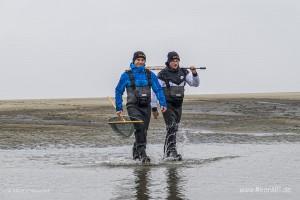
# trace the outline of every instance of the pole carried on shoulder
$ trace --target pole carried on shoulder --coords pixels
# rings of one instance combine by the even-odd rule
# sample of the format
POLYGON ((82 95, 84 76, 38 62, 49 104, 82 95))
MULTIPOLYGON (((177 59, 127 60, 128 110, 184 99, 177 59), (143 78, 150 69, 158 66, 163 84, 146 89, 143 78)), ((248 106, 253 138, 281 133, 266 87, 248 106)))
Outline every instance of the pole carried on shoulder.
MULTIPOLYGON (((163 69, 167 66, 145 66, 146 69, 153 70, 157 70, 158 71, 163 69)), ((195 67, 195 69, 204 70, 205 70, 208 68, 205 66, 201 67, 195 67)), ((192 67, 179 67, 182 69, 189 69, 192 67)), ((128 70, 128 67, 124 67, 127 68, 128 70)))
MULTIPOLYGON (((147 69, 154 70, 161 70, 166 67, 164 66, 146 66, 147 69)), ((204 67, 195 67, 195 69, 204 70, 208 69, 205 67, 207 66, 202 66, 204 67)), ((185 69, 189 69, 192 67, 181 67, 179 68, 185 69)))

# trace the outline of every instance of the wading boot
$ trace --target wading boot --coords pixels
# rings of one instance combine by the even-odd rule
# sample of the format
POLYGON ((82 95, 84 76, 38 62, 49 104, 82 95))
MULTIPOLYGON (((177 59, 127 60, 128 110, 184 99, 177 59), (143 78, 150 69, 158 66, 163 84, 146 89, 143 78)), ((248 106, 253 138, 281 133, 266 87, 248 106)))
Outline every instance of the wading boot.
POLYGON ((165 152, 165 158, 169 160, 180 161, 182 160, 182 157, 180 153, 179 155, 176 149, 177 148, 172 147, 174 148, 167 149, 167 152, 165 152))
POLYGON ((141 147, 138 149, 139 159, 142 163, 150 163, 150 159, 147 155, 145 149, 145 147, 141 147))
POLYGON ((182 159, 182 158, 181 154, 178 154, 176 149, 172 150, 171 150, 169 154, 169 158, 173 159, 175 161, 181 161, 182 159))
POLYGON ((138 150, 135 142, 132 149, 133 159, 134 160, 135 160, 139 159, 139 155, 138 150))

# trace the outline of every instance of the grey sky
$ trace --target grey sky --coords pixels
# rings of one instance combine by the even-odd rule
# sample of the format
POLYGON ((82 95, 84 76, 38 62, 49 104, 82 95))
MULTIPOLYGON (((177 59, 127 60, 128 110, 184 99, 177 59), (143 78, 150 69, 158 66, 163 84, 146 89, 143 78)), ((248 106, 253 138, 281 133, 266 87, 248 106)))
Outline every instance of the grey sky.
POLYGON ((33 98, 90 97, 113 95, 115 86, 120 75, 131 60, 133 51, 142 50, 147 54, 147 65, 156 65, 165 63, 167 51, 175 50, 181 55, 182 65, 207 65, 208 70, 199 72, 201 81, 201 87, 186 89, 190 93, 200 94, 206 93, 274 92, 279 91, 300 91, 299 67, 300 37, 300 2, 295 0, 184 0, 145 1, 131 0, 113 0, 107 1, 83 0, 0 0, 0 99, 33 98))

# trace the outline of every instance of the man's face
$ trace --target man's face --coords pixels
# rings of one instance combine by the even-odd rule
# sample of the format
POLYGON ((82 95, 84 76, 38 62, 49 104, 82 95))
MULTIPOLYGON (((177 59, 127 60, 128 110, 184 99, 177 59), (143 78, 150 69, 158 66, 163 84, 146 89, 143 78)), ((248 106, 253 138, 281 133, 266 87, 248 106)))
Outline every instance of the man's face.
POLYGON ((171 60, 169 64, 170 68, 175 69, 177 69, 179 66, 179 60, 177 59, 173 59, 172 62, 171 60))
POLYGON ((134 65, 137 67, 144 66, 145 64, 145 59, 143 58, 137 58, 136 60, 135 58, 134 65))

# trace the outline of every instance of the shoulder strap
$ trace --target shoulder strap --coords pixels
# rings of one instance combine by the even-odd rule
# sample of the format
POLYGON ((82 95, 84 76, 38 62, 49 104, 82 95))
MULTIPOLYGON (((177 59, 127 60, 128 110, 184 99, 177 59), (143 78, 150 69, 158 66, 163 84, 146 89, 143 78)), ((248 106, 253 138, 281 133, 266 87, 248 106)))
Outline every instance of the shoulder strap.
POLYGON ((164 81, 166 85, 167 88, 171 88, 170 87, 169 79, 164 79, 164 81))
POLYGON ((131 70, 126 70, 127 75, 128 74, 130 81, 132 89, 135 90, 136 89, 135 80, 133 73, 131 70))
POLYGON ((147 77, 148 85, 150 88, 152 85, 151 72, 149 69, 146 69, 146 73, 147 77))
POLYGON ((166 88, 170 88, 169 80, 168 80, 165 72, 164 69, 160 72, 159 71, 158 77, 159 79, 165 82, 166 86, 166 88))

